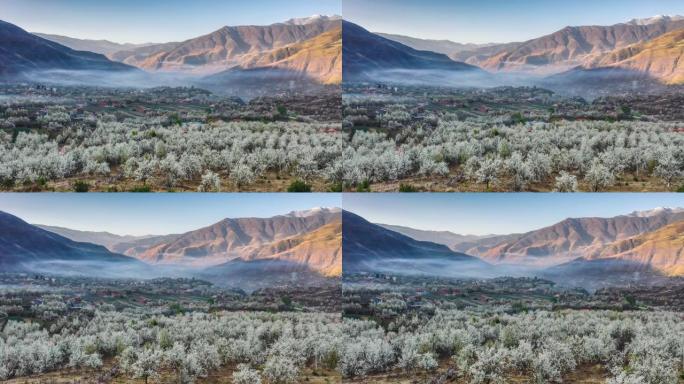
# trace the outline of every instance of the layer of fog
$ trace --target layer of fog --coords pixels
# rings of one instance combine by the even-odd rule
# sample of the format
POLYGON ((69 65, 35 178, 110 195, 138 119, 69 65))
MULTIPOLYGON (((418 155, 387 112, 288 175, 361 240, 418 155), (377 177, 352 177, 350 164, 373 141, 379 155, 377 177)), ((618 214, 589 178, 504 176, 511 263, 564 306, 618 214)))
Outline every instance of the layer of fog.
POLYGON ((520 277, 530 275, 530 271, 538 271, 538 268, 524 267, 508 265, 493 265, 482 262, 478 260, 470 261, 464 261, 460 260, 456 261, 443 258, 423 258, 419 259, 391 258, 392 259, 371 260, 367 260, 362 263, 361 270, 391 274, 409 276, 413 275, 418 276, 429 276, 455 278, 486 279, 504 276, 515 276, 520 277))
POLYGON ((360 265, 345 269, 345 273, 364 272, 380 273, 401 276, 408 276, 465 279, 489 279, 505 277, 521 278, 519 277, 540 278, 552 281, 561 287, 572 288, 581 288, 591 292, 604 287, 622 287, 636 284, 641 285, 652 285, 666 283, 668 278, 653 271, 635 269, 635 265, 616 261, 603 261, 599 263, 588 262, 584 263, 570 262, 549 267, 528 266, 507 264, 492 265, 477 261, 458 261, 441 258, 423 259, 392 258, 388 259, 363 261, 360 265))
POLYGON ((246 262, 238 260, 208 267, 195 267, 184 265, 152 265, 136 260, 125 261, 59 260, 39 261, 22 263, 15 272, 53 276, 110 279, 114 280, 125 279, 146 280, 162 278, 196 278, 210 282, 217 286, 243 289, 248 292, 256 289, 281 285, 309 286, 325 283, 328 279, 310 271, 303 265, 284 261, 272 260, 263 260, 246 262))
POLYGON ((552 75, 543 75, 518 72, 504 72, 494 73, 478 70, 444 70, 422 69, 417 70, 399 69, 388 69, 365 72, 361 81, 383 83, 410 86, 423 86, 461 88, 492 88, 506 86, 520 87, 525 86, 534 86, 549 89, 560 95, 571 97, 577 96, 590 100, 601 96, 642 92, 660 93, 667 88, 654 79, 647 76, 641 72, 609 68, 586 70, 578 68, 552 75))
POLYGON ((165 86, 175 87, 180 86, 190 86, 199 79, 196 77, 182 74, 160 73, 154 74, 142 71, 113 71, 91 70, 45 70, 24 73, 23 78, 28 81, 61 86, 81 86, 115 88, 151 88, 165 86))
POLYGON ((169 72, 148 72, 140 70, 124 71, 78 70, 48 70, 25 72, 13 82, 28 82, 52 85, 76 87, 80 86, 93 87, 141 89, 159 87, 169 87, 192 86, 203 88, 220 95, 229 96, 237 96, 247 100, 259 96, 270 95, 278 91, 316 92, 326 87, 316 83, 297 72, 273 69, 251 70, 235 69, 208 76, 169 72))

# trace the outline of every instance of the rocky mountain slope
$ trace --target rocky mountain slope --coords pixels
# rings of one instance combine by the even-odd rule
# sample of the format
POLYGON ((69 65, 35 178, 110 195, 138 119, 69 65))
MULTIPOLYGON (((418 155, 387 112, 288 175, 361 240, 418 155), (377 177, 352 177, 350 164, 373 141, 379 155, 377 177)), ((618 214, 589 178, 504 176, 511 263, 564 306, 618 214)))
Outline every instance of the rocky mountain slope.
POLYGON ((684 276, 684 221, 678 221, 651 232, 641 234, 613 242, 591 252, 587 256, 587 260, 606 259, 617 259, 637 263, 642 267, 658 271, 670 276, 684 276))
POLYGON ((310 232, 293 236, 271 243, 247 253, 240 258, 245 261, 260 260, 276 260, 302 266, 328 277, 340 277, 342 273, 342 227, 341 216, 324 225, 310 232))
POLYGON ((662 35, 646 42, 641 42, 609 52, 593 59, 583 65, 584 68, 617 68, 630 70, 649 75, 667 84, 684 84, 684 28, 682 28, 662 35))
POLYGON ((341 217, 340 210, 336 208, 314 208, 314 209, 266 218, 247 218, 225 219, 207 227, 181 234, 174 234, 158 236, 120 236, 102 232, 86 232, 57 227, 42 226, 47 230, 57 233, 74 240, 84 240, 105 246, 111 251, 135 258, 152 265, 173 266, 189 266, 201 268, 209 268, 235 260, 246 262, 261 260, 279 261, 288 264, 288 268, 306 269, 328 277, 340 276, 342 267, 341 236, 341 217))
POLYGON ((221 264, 234 259, 250 260, 265 259, 275 259, 297 263, 303 263, 313 270, 329 276, 339 275, 341 264, 340 212, 336 209, 321 208, 303 212, 277 216, 270 218, 248 218, 226 219, 207 227, 179 235, 174 235, 145 246, 137 245, 128 249, 128 254, 151 264, 184 265, 199 267, 207 267, 221 264))
POLYGON ((680 17, 659 17, 651 19, 634 20, 609 26, 569 26, 550 34, 524 42, 506 45, 482 48, 489 53, 482 56, 477 50, 470 52, 469 58, 461 54, 456 57, 468 63, 493 71, 538 73, 545 75, 563 72, 575 67, 583 65, 588 62, 600 61, 602 56, 612 51, 622 49, 634 44, 646 42, 672 31, 684 28, 684 20, 680 17))
POLYGON ((291 21, 264 26, 225 26, 211 33, 178 43, 169 43, 144 47, 124 52, 113 53, 112 58, 149 71, 182 72, 205 75, 217 73, 235 67, 239 67, 253 59, 256 54, 269 52, 289 45, 306 41, 338 27, 340 23, 339 18, 320 16, 296 21, 291 21))
POLYGON ((292 74, 296 74, 295 78, 310 79, 323 84, 339 84, 342 80, 342 27, 336 27, 308 40, 292 44, 266 52, 256 53, 243 57, 239 69, 269 68, 282 70, 292 74))
POLYGON ((492 238, 470 243, 457 244, 454 248, 459 251, 479 257, 489 262, 538 266, 548 266, 560 264, 577 258, 600 254, 601 250, 609 244, 654 231, 673 223, 684 221, 684 210, 663 208, 645 212, 641 212, 609 218, 590 217, 586 218, 569 218, 550 226, 522 234, 509 235, 499 238, 492 238))

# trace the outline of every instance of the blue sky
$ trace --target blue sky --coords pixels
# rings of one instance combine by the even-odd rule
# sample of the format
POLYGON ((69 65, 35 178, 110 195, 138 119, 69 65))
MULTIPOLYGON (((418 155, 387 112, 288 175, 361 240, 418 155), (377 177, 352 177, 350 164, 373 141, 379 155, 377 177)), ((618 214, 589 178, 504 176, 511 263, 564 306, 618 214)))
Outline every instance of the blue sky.
POLYGON ((401 194, 380 193, 376 194, 343 194, 343 208, 363 217, 372 222, 408 226, 413 228, 431 230, 446 230, 462 234, 503 234, 524 232, 550 225, 569 217, 608 217, 661 207, 684 207, 684 194, 668 193, 585 193, 571 194, 549 193, 431 193, 401 194))
POLYGON ((0 19, 15 24, 28 31, 57 34, 78 38, 97 39, 106 39, 111 41, 136 43, 180 41, 206 34, 226 25, 243 25, 247 24, 266 25, 296 17, 305 17, 317 14, 329 15, 341 13, 341 0, 254 0, 250 1, 238 0, 0 0, 0 19))
POLYGON ((446 39, 458 42, 481 43, 523 41, 551 33, 569 25, 610 25, 627 21, 634 18, 644 18, 662 14, 667 15, 684 14, 684 1, 680 0, 371 0, 343 0, 342 10, 344 18, 375 32, 393 33, 428 39, 446 39))
POLYGON ((0 210, 15 215, 32 224, 43 224, 60 226, 74 229, 136 235, 182 233, 215 223, 225 218, 250 217, 269 217, 280 214, 317 207, 341 207, 341 194, 331 193, 298 194, 276 193, 229 193, 213 194, 191 193, 153 193, 149 194, 127 193, 42 193, 38 194, 20 193, 0 193, 0 210))

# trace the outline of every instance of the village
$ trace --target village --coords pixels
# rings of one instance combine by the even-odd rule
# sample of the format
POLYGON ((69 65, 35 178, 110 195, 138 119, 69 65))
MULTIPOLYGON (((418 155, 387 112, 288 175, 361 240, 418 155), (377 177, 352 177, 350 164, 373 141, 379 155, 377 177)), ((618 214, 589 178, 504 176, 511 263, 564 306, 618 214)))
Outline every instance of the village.
POLYGON ((161 278, 144 280, 134 279, 100 279, 96 278, 2 273, 0 277, 0 313, 4 313, 11 319, 39 319, 43 321, 51 321, 64 316, 93 316, 96 310, 141 311, 149 314, 172 315, 183 313, 200 312, 207 313, 219 311, 253 311, 334 312, 339 310, 340 303, 339 284, 331 282, 323 286, 298 287, 293 285, 279 285, 248 292, 238 288, 217 287, 206 281, 194 278, 161 278))
POLYGON ((655 309, 677 311, 684 310, 682 295, 684 288, 684 279, 668 280, 668 284, 651 286, 640 285, 604 288, 591 292, 581 287, 564 286, 540 277, 500 277, 488 279, 460 279, 430 276, 392 275, 381 273, 359 273, 345 276, 343 286, 343 313, 350 318, 374 319, 385 326, 398 316, 413 314, 432 316, 439 310, 496 310, 511 314, 540 310, 559 311, 568 309, 583 310, 650 310, 655 309))

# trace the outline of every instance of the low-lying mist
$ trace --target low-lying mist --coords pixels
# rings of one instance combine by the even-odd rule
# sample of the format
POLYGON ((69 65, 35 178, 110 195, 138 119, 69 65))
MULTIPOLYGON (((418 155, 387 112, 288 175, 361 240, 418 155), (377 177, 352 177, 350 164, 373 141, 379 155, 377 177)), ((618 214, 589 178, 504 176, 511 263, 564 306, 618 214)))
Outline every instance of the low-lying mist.
POLYGON ((604 287, 621 287, 633 285, 655 285, 667 283, 668 278, 652 270, 645 270, 634 265, 620 262, 607 261, 587 262, 570 262, 550 267, 546 267, 503 264, 492 265, 476 261, 453 261, 442 258, 422 259, 393 258, 380 260, 366 261, 358 268, 352 271, 346 270, 345 274, 361 271, 406 276, 467 279, 490 279, 502 277, 535 277, 552 281, 562 287, 571 288, 581 288, 591 292, 604 287))
POLYGON ((198 78, 194 76, 189 75, 165 73, 150 73, 142 71, 110 71, 88 70, 46 70, 44 71, 36 71, 25 73, 22 77, 28 81, 52 84, 62 86, 82 86, 116 88, 150 88, 164 86, 189 86, 194 84, 198 78))
POLYGON ((300 287, 321 284, 332 279, 323 277, 296 263, 274 260, 266 260, 245 262, 237 260, 219 265, 204 267, 181 265, 151 265, 132 259, 131 261, 53 260, 24 263, 16 270, 19 272, 52 276, 77 277, 95 277, 105 279, 128 279, 145 280, 161 278, 195 278, 207 281, 217 286, 229 288, 239 288, 249 292, 259 288, 271 287, 275 285, 291 285, 300 287))
POLYGON ((523 84, 520 79, 513 79, 505 81, 498 76, 484 71, 464 71, 421 69, 416 70, 402 69, 385 69, 366 72, 364 76, 370 81, 408 86, 432 86, 462 88, 486 88, 504 85, 523 84))
POLYGON ((29 273, 73 277, 92 277, 116 279, 123 279, 127 278, 136 279, 148 279, 162 277, 163 272, 141 262, 131 261, 132 262, 118 261, 68 260, 50 260, 48 261, 38 261, 21 264, 21 271, 29 273))
POLYGON ((231 96, 237 96, 246 100, 280 91, 316 92, 326 87, 297 73, 280 70, 246 70, 236 69, 209 76, 204 76, 193 74, 166 72, 147 72, 142 70, 122 71, 80 70, 46 70, 26 72, 12 80, 18 82, 33 82, 61 86, 81 86, 92 87, 141 89, 159 87, 170 87, 193 86, 205 89, 220 95, 231 96))
POLYGON ((519 72, 504 72, 494 73, 483 71, 462 71, 421 69, 417 70, 399 69, 390 69, 371 71, 364 74, 365 81, 385 83, 408 86, 424 86, 466 88, 492 88, 506 86, 520 87, 525 86, 534 86, 549 89, 560 95, 571 97, 580 97, 590 100, 601 96, 639 92, 661 92, 667 87, 640 72, 608 68, 587 70, 579 68, 574 68, 562 73, 550 75, 531 74, 519 72))
POLYGON ((529 276, 535 271, 540 270, 536 268, 504 265, 492 265, 484 263, 480 261, 453 261, 442 258, 422 259, 393 258, 380 260, 364 261, 362 268, 363 270, 381 273, 409 276, 429 276, 455 278, 486 279, 504 276, 514 276, 518 277, 529 276))

